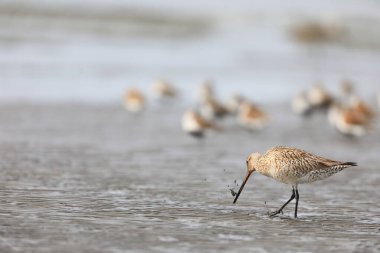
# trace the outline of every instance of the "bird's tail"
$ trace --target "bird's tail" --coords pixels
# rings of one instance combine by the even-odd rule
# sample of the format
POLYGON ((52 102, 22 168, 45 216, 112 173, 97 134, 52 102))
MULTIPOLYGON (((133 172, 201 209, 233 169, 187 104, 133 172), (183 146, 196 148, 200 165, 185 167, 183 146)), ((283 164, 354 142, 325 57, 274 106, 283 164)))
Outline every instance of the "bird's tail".
POLYGON ((330 168, 335 170, 340 171, 346 168, 354 166, 357 166, 357 163, 353 162, 342 162, 344 163, 339 163, 332 166, 330 168))
POLYGON ((346 166, 357 166, 357 163, 355 162, 344 162, 346 163, 342 163, 341 165, 346 166))

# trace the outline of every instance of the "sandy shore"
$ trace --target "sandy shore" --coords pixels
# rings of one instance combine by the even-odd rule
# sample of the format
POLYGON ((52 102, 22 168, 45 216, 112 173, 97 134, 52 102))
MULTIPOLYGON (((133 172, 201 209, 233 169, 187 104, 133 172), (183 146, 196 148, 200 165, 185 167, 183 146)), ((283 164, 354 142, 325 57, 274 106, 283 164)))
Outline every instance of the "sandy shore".
POLYGON ((291 115, 288 108, 283 106, 269 108, 273 119, 271 127, 259 133, 246 132, 227 120, 223 123, 226 129, 221 133, 210 133, 205 140, 198 142, 183 134, 178 126, 182 110, 174 107, 156 107, 137 117, 129 115, 119 106, 103 105, 54 104, 2 104, 0 108, 0 154, 1 158, 0 213, 0 252, 7 252, 252 252, 378 252, 380 248, 379 157, 380 149, 378 132, 358 140, 345 138, 328 127, 322 114, 305 121, 291 115), (300 187, 299 220, 292 219, 293 205, 288 206, 283 215, 272 219, 266 213, 280 206, 290 196, 290 188, 256 174, 236 206, 232 205, 232 197, 228 189, 239 184, 244 173, 245 158, 252 151, 262 152, 273 145, 291 145, 336 159, 355 161, 361 166, 347 170, 321 182, 300 187))

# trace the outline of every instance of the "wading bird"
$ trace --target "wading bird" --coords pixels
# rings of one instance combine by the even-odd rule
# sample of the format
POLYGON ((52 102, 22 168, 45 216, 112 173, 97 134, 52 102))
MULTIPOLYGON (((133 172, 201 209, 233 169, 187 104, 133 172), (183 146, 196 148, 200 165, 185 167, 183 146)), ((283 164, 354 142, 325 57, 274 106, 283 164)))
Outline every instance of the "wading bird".
POLYGON ((245 102, 239 107, 238 120, 239 124, 244 127, 251 130, 259 130, 265 127, 268 123, 269 119, 266 113, 263 111, 257 106, 253 104, 246 102, 245 102))
POLYGON ((315 181, 324 179, 348 167, 357 166, 357 164, 353 162, 341 162, 332 160, 317 156, 302 150, 294 148, 280 146, 269 149, 264 155, 257 153, 253 153, 246 159, 247 169, 247 173, 241 186, 233 202, 235 204, 251 174, 256 171, 265 176, 270 177, 280 182, 287 184, 292 185, 292 195, 288 201, 276 211, 269 213, 271 217, 283 212, 281 211, 294 199, 296 199, 294 218, 297 218, 298 200, 299 202, 298 184, 306 183, 310 183, 315 181))
POLYGON ((123 100, 124 106, 126 109, 128 111, 132 113, 137 113, 141 112, 144 108, 145 104, 145 101, 144 96, 139 90, 131 88, 125 92, 123 100))
POLYGON ((185 112, 182 118, 182 130, 187 133, 194 137, 201 138, 204 136, 204 132, 208 129, 211 129, 220 130, 218 126, 217 126, 213 123, 212 122, 205 119, 200 115, 196 112, 192 110, 190 110, 185 112))
POLYGON ((331 95, 325 90, 323 86, 319 85, 314 85, 309 91, 308 89, 307 97, 308 95, 308 100, 313 109, 323 108, 327 108, 333 101, 333 99, 331 95))
POLYGON ((219 103, 216 99, 212 98, 208 98, 210 99, 207 99, 201 104, 200 111, 202 115, 202 116, 209 120, 213 120, 217 118, 222 118, 227 115, 228 115, 229 111, 228 110, 223 104, 219 103))
POLYGON ((360 113, 353 109, 339 104, 335 104, 329 107, 328 114, 328 119, 331 125, 335 128, 341 133, 348 136, 362 136, 372 131, 372 127, 370 119, 367 118, 360 113))

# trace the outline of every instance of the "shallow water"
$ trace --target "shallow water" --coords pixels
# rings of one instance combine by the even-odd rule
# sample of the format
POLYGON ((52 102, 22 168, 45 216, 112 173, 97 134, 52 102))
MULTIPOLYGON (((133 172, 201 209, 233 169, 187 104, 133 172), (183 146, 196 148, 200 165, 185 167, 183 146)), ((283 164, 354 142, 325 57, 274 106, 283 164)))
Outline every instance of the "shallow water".
POLYGON ((163 106, 152 107, 141 116, 130 116, 120 107, 108 105, 92 106, 73 104, 19 105, 6 103, 0 107, 0 159, 1 163, 0 210, 0 247, 2 252, 238 252, 246 251, 255 252, 380 252, 380 209, 378 185, 380 178, 378 132, 360 139, 347 139, 326 126, 323 115, 316 115, 306 121, 291 115, 287 106, 266 106, 273 119, 272 124, 262 132, 247 132, 234 125, 232 118, 224 121, 224 131, 220 133, 209 133, 204 140, 196 141, 180 131, 179 120, 183 109, 163 106), (292 218, 294 203, 290 204, 279 217, 269 218, 266 212, 275 210, 287 200, 291 193, 291 188, 259 175, 254 175, 236 205, 232 205, 232 198, 229 188, 239 185, 245 172, 245 158, 252 151, 262 152, 273 145, 287 145, 296 146, 331 158, 359 162, 358 167, 348 169, 324 181, 300 186, 299 220, 292 218))

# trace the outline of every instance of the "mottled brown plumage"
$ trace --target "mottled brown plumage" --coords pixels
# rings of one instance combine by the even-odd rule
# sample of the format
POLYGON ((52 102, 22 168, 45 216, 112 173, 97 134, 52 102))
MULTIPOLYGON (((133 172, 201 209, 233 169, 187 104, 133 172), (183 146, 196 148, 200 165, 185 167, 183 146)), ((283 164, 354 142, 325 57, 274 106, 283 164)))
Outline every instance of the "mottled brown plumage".
POLYGON ((252 172, 256 171, 265 176, 270 177, 280 182, 292 185, 293 189, 293 193, 291 199, 277 211, 271 214, 274 215, 280 213, 285 206, 293 199, 296 198, 297 202, 296 201, 295 217, 297 217, 298 195, 298 184, 306 183, 310 183, 315 181, 324 179, 348 167, 356 166, 356 163, 350 162, 343 162, 332 160, 311 154, 303 150, 289 147, 280 146, 269 149, 264 155, 257 153, 251 154, 247 159, 247 174, 239 191, 234 201, 235 204, 246 183, 252 172))

